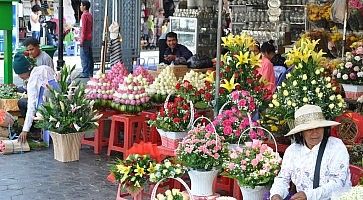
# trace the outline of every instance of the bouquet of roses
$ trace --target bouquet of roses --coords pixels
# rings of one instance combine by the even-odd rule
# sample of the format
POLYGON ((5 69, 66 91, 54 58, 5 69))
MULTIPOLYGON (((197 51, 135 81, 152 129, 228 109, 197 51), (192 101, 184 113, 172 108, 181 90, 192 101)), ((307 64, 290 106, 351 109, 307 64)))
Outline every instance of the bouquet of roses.
POLYGON ((157 127, 158 129, 162 129, 163 131, 174 132, 180 132, 187 131, 190 123, 191 117, 191 112, 193 112, 190 107, 189 102, 185 99, 181 97, 177 96, 171 101, 167 102, 165 108, 161 108, 156 117, 156 118, 151 119, 148 123, 150 124, 149 125, 157 127))
POLYGON ((253 188, 257 186, 263 186, 272 184, 274 178, 278 173, 280 169, 281 158, 279 157, 278 153, 273 152, 271 148, 259 140, 253 140, 253 142, 246 142, 243 148, 238 147, 230 151, 228 157, 223 163, 224 175, 237 180, 240 186, 250 187, 253 188))
POLYGON ((190 199, 188 195, 188 194, 185 193, 180 191, 179 189, 171 189, 173 190, 168 190, 163 194, 159 193, 156 198, 156 200, 188 200, 190 199))
POLYGON ((150 182, 156 183, 157 182, 163 180, 161 179, 170 178, 176 178, 181 176, 185 173, 186 169, 185 167, 179 164, 173 164, 170 160, 166 159, 160 164, 156 164, 154 169, 152 173, 150 175, 150 182))
POLYGON ((358 47, 356 51, 352 52, 347 52, 345 57, 344 62, 339 65, 338 69, 333 71, 334 76, 340 83, 349 84, 359 85, 363 85, 363 47, 358 47))
MULTIPOLYGON (((262 131, 258 130, 256 131, 252 130, 247 134, 242 136, 240 135, 251 125, 248 117, 237 109, 237 107, 233 107, 229 110, 226 110, 217 116, 213 122, 213 124, 216 128, 217 134, 224 137, 226 142, 230 144, 236 144, 241 136, 241 138, 240 142, 245 142, 248 138, 255 139, 264 135, 262 131)), ((207 125, 206 128, 209 131, 214 131, 212 125, 207 125)), ((254 127, 260 125, 256 122, 251 122, 254 127)))
POLYGON ((111 166, 111 172, 117 181, 132 194, 138 193, 147 183, 150 177, 150 174, 155 173, 155 161, 151 159, 149 155, 143 155, 133 154, 128 156, 125 160, 118 160, 115 164, 111 166))
POLYGON ((202 87, 199 88, 195 86, 190 82, 188 80, 184 80, 181 84, 180 82, 176 84, 176 94, 180 96, 185 99, 192 101, 194 105, 197 109, 204 109, 209 107, 212 100, 212 88, 211 84, 207 81, 202 80, 205 82, 202 87))
POLYGON ((198 125, 198 126, 189 131, 187 136, 183 140, 180 144, 177 150, 177 157, 183 165, 189 168, 196 170, 204 170, 208 171, 217 168, 221 168, 223 161, 223 157, 225 153, 225 149, 223 145, 224 139, 223 137, 219 137, 211 131, 206 130, 205 126, 198 125))
MULTIPOLYGON (((255 139, 263 136, 263 132, 259 130, 256 131, 252 130, 247 134, 242 136, 241 135, 250 125, 255 126, 260 125, 256 122, 251 122, 253 124, 250 124, 250 119, 248 118, 247 114, 251 115, 256 109, 256 105, 254 99, 249 92, 243 90, 241 91, 233 91, 228 97, 229 103, 233 106, 228 110, 224 110, 217 116, 213 122, 213 124, 216 128, 216 131, 219 135, 224 137, 226 142, 232 144, 236 144, 241 136, 241 142, 245 142, 248 138, 255 139)), ((213 127, 211 125, 207 125, 207 131, 213 131, 213 127)), ((229 104, 225 104, 226 107, 229 104)))

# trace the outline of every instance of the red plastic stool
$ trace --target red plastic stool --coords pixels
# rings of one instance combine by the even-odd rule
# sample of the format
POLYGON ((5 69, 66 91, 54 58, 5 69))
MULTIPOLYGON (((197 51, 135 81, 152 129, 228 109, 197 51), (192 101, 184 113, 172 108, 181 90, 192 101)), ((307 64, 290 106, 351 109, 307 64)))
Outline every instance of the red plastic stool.
POLYGON ((94 137, 90 138, 85 138, 84 135, 81 141, 81 144, 86 145, 88 145, 94 147, 94 153, 96 154, 100 154, 100 152, 104 146, 108 146, 109 140, 109 138, 104 137, 104 132, 105 120, 116 114, 118 114, 118 112, 113 110, 107 110, 103 111, 99 111, 101 112, 99 113, 104 115, 98 120, 99 126, 97 129, 95 129, 94 137))
POLYGON ((228 196, 232 196, 233 195, 234 179, 233 179, 226 177, 222 176, 218 176, 214 184, 214 191, 218 192, 216 193, 221 193, 221 191, 223 191, 227 192, 228 196))
POLYGON ((135 142, 140 142, 141 138, 141 130, 143 122, 145 121, 143 116, 139 115, 129 115, 121 114, 119 115, 113 115, 112 118, 110 136, 108 147, 107 155, 110 156, 112 150, 113 151, 122 152, 123 154, 123 158, 127 158, 127 150, 131 148, 134 141, 135 142), (123 143, 120 143, 119 139, 120 127, 119 125, 122 124, 123 122, 124 128, 124 134, 123 143), (135 125, 137 125, 136 129, 135 125))
POLYGON ((159 134, 156 128, 148 125, 148 120, 149 120, 156 117, 157 113, 157 111, 153 111, 151 110, 149 111, 144 111, 140 114, 143 116, 144 116, 145 120, 142 127, 142 133, 144 142, 151 142, 151 143, 160 145, 161 143, 161 139, 159 134))

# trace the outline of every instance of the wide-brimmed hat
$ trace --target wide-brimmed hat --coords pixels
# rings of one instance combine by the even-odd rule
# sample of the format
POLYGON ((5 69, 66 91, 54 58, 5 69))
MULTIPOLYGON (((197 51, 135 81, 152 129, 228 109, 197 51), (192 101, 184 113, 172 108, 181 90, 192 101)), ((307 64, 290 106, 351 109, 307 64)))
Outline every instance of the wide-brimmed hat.
POLYGON ((320 107, 315 105, 305 105, 296 110, 295 113, 295 128, 285 135, 285 136, 289 136, 294 134, 308 130, 319 128, 334 126, 341 124, 339 122, 326 120, 320 107))

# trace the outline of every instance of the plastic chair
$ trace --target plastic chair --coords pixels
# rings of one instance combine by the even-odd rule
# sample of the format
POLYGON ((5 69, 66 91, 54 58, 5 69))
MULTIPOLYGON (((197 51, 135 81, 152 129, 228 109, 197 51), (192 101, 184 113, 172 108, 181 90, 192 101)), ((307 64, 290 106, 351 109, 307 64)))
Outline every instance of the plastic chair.
POLYGON ((351 178, 352 186, 354 186, 358 185, 360 181, 363 176, 363 169, 359 167, 354 165, 350 165, 349 167, 351 174, 351 178))

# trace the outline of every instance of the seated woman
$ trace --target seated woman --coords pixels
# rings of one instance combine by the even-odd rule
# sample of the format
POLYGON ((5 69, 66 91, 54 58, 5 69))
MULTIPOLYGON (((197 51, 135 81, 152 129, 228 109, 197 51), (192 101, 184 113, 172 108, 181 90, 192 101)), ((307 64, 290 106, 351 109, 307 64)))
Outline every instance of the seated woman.
POLYGON ((339 125, 339 122, 325 120, 321 108, 314 105, 304 105, 295 112, 295 123, 296 127, 289 132, 286 136, 293 136, 296 142, 291 144, 285 152, 283 159, 280 173, 275 179, 270 192, 270 196, 271 200, 281 200, 287 197, 291 180, 296 187, 297 193, 290 198, 293 200, 321 200, 330 199, 333 192, 343 187, 351 187, 349 167, 349 155, 345 146, 341 140, 337 138, 329 136, 331 126, 339 125))

